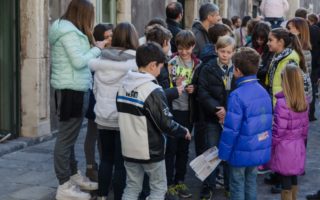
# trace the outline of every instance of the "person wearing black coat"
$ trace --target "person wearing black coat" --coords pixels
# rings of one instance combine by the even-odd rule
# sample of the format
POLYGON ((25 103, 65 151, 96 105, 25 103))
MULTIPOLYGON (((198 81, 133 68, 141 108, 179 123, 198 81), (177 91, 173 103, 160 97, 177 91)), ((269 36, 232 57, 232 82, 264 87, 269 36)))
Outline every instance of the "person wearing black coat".
POLYGON ((171 105, 172 101, 178 98, 179 98, 179 91, 177 87, 170 87, 170 80, 169 76, 168 63, 165 63, 160 72, 160 74, 157 78, 158 83, 164 90, 169 106, 171 109, 171 105))
MULTIPOLYGON (((195 138, 196 148, 197 155, 201 154, 209 148, 218 145, 222 128, 218 116, 215 114, 219 111, 219 107, 226 107, 228 94, 235 88, 235 83, 234 78, 231 78, 231 86, 230 90, 227 90, 223 77, 225 76, 232 77, 233 69, 232 63, 227 66, 227 69, 223 70, 224 65, 219 62, 219 58, 213 58, 199 68, 200 72, 198 78, 197 99, 199 107, 198 113, 198 117, 199 123, 197 128, 199 133, 195 138)), ((202 191, 202 195, 205 196, 207 190, 213 190, 215 186, 216 172, 214 171, 204 182, 202 191)))
POLYGON ((310 105, 309 118, 310 121, 312 121, 316 120, 315 113, 315 105, 316 95, 318 88, 317 86, 319 78, 320 78, 320 52, 320 27, 319 27, 316 25, 311 25, 310 28, 310 35, 312 48, 311 52, 312 56, 312 67, 311 78, 313 94, 313 99, 310 105))
POLYGON ((177 52, 177 48, 175 42, 175 38, 178 33, 182 30, 180 22, 182 21, 183 17, 183 8, 181 3, 179 2, 171 2, 173 3, 169 3, 166 8, 166 21, 168 28, 172 34, 172 38, 170 42, 171 46, 171 52, 173 53, 177 52))

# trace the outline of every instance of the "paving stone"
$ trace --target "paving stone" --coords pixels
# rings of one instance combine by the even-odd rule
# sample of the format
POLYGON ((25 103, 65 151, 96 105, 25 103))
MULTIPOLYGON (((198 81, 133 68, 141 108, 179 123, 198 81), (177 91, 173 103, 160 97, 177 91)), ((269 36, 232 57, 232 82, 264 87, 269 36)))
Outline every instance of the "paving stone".
POLYGON ((55 189, 47 187, 39 186, 32 186, 25 188, 15 192, 9 195, 11 197, 21 200, 41 200, 51 194, 55 192, 55 189))
MULTIPOLYGON (((0 157, 0 185, 5 187, 0 187, 0 200, 54 200, 56 191, 58 184, 54 171, 53 160, 53 152, 55 139, 24 148, 18 151, 0 157)), ((304 200, 306 195, 314 192, 320 189, 320 128, 319 130, 320 120, 310 123, 310 128, 308 140, 306 170, 306 175, 299 177, 299 193, 298 200, 304 200)), ((83 147, 86 131, 86 127, 83 127, 75 146, 75 151, 79 169, 83 172, 85 171, 85 159, 83 147)), ((258 200, 276 200, 280 199, 280 195, 275 195, 270 193, 270 186, 263 184, 264 175, 259 175, 257 180, 258 190, 258 200)), ((201 181, 196 178, 189 166, 185 181, 193 195, 192 200, 198 200, 201 187, 201 181)), ((223 189, 215 190, 214 200, 226 200, 223 189)), ((190 146, 190 161, 195 157, 194 146, 193 140, 190 146)), ((26 145, 26 141, 22 139, 17 142, 12 142, 12 144, 26 145)), ((319 104, 318 106, 317 116, 319 116, 319 104)), ((109 199, 113 199, 112 191, 109 199)), ((98 157, 98 152, 96 156, 98 157)))

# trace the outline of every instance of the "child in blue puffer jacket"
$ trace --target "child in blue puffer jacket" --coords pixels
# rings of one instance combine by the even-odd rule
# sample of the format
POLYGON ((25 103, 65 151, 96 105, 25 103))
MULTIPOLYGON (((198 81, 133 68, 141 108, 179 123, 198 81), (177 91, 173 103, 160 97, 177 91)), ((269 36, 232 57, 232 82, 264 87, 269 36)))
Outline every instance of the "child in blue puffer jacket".
POLYGON ((230 200, 257 200, 256 189, 257 166, 264 164, 270 160, 271 148, 272 110, 272 105, 270 97, 266 90, 260 85, 256 76, 259 63, 259 54, 251 48, 245 47, 239 50, 233 57, 234 69, 234 75, 237 87, 229 96, 226 116, 219 146, 219 158, 226 161, 230 164, 230 200))

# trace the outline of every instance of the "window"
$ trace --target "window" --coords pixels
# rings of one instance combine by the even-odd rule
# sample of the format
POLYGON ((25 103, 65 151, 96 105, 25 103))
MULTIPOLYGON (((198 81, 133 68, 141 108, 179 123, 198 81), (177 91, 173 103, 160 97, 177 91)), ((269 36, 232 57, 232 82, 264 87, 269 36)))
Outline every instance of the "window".
POLYGON ((97 0, 97 5, 96 3, 97 9, 96 8, 97 15, 97 23, 111 23, 116 24, 116 0, 97 0))

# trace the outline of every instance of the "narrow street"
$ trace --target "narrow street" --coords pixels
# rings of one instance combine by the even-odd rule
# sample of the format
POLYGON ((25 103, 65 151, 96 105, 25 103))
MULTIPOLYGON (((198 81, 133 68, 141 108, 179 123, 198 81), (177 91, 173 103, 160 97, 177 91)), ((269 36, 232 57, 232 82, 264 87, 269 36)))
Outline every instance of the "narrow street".
MULTIPOLYGON (((54 139, 32 146, 23 149, 0 157, 0 185, 2 186, 0 189, 0 200, 54 200, 56 190, 58 183, 55 176, 53 166, 53 150, 55 142, 55 138, 54 139)), ((305 195, 316 191, 320 189, 320 137, 319 120, 310 124, 308 143, 308 149, 306 175, 299 178, 299 200, 305 199, 305 195)), ((264 176, 260 175, 258 178, 258 200, 276 200, 280 199, 280 195, 275 195, 270 193, 270 186, 264 184, 263 181, 264 176)), ((201 183, 194 175, 191 169, 189 168, 186 182, 194 195, 191 199, 195 200, 199 200, 199 195, 201 183)), ((83 173, 85 170, 85 160, 83 150, 84 137, 87 128, 83 128, 79 137, 76 147, 76 152, 79 163, 79 168, 83 173)), ((224 193, 222 190, 217 190, 214 196, 214 200, 225 200, 224 193)), ((195 157, 193 141, 189 151, 191 151, 190 160, 195 157)), ((318 105, 318 112, 317 116, 319 116, 319 102, 318 105)))

